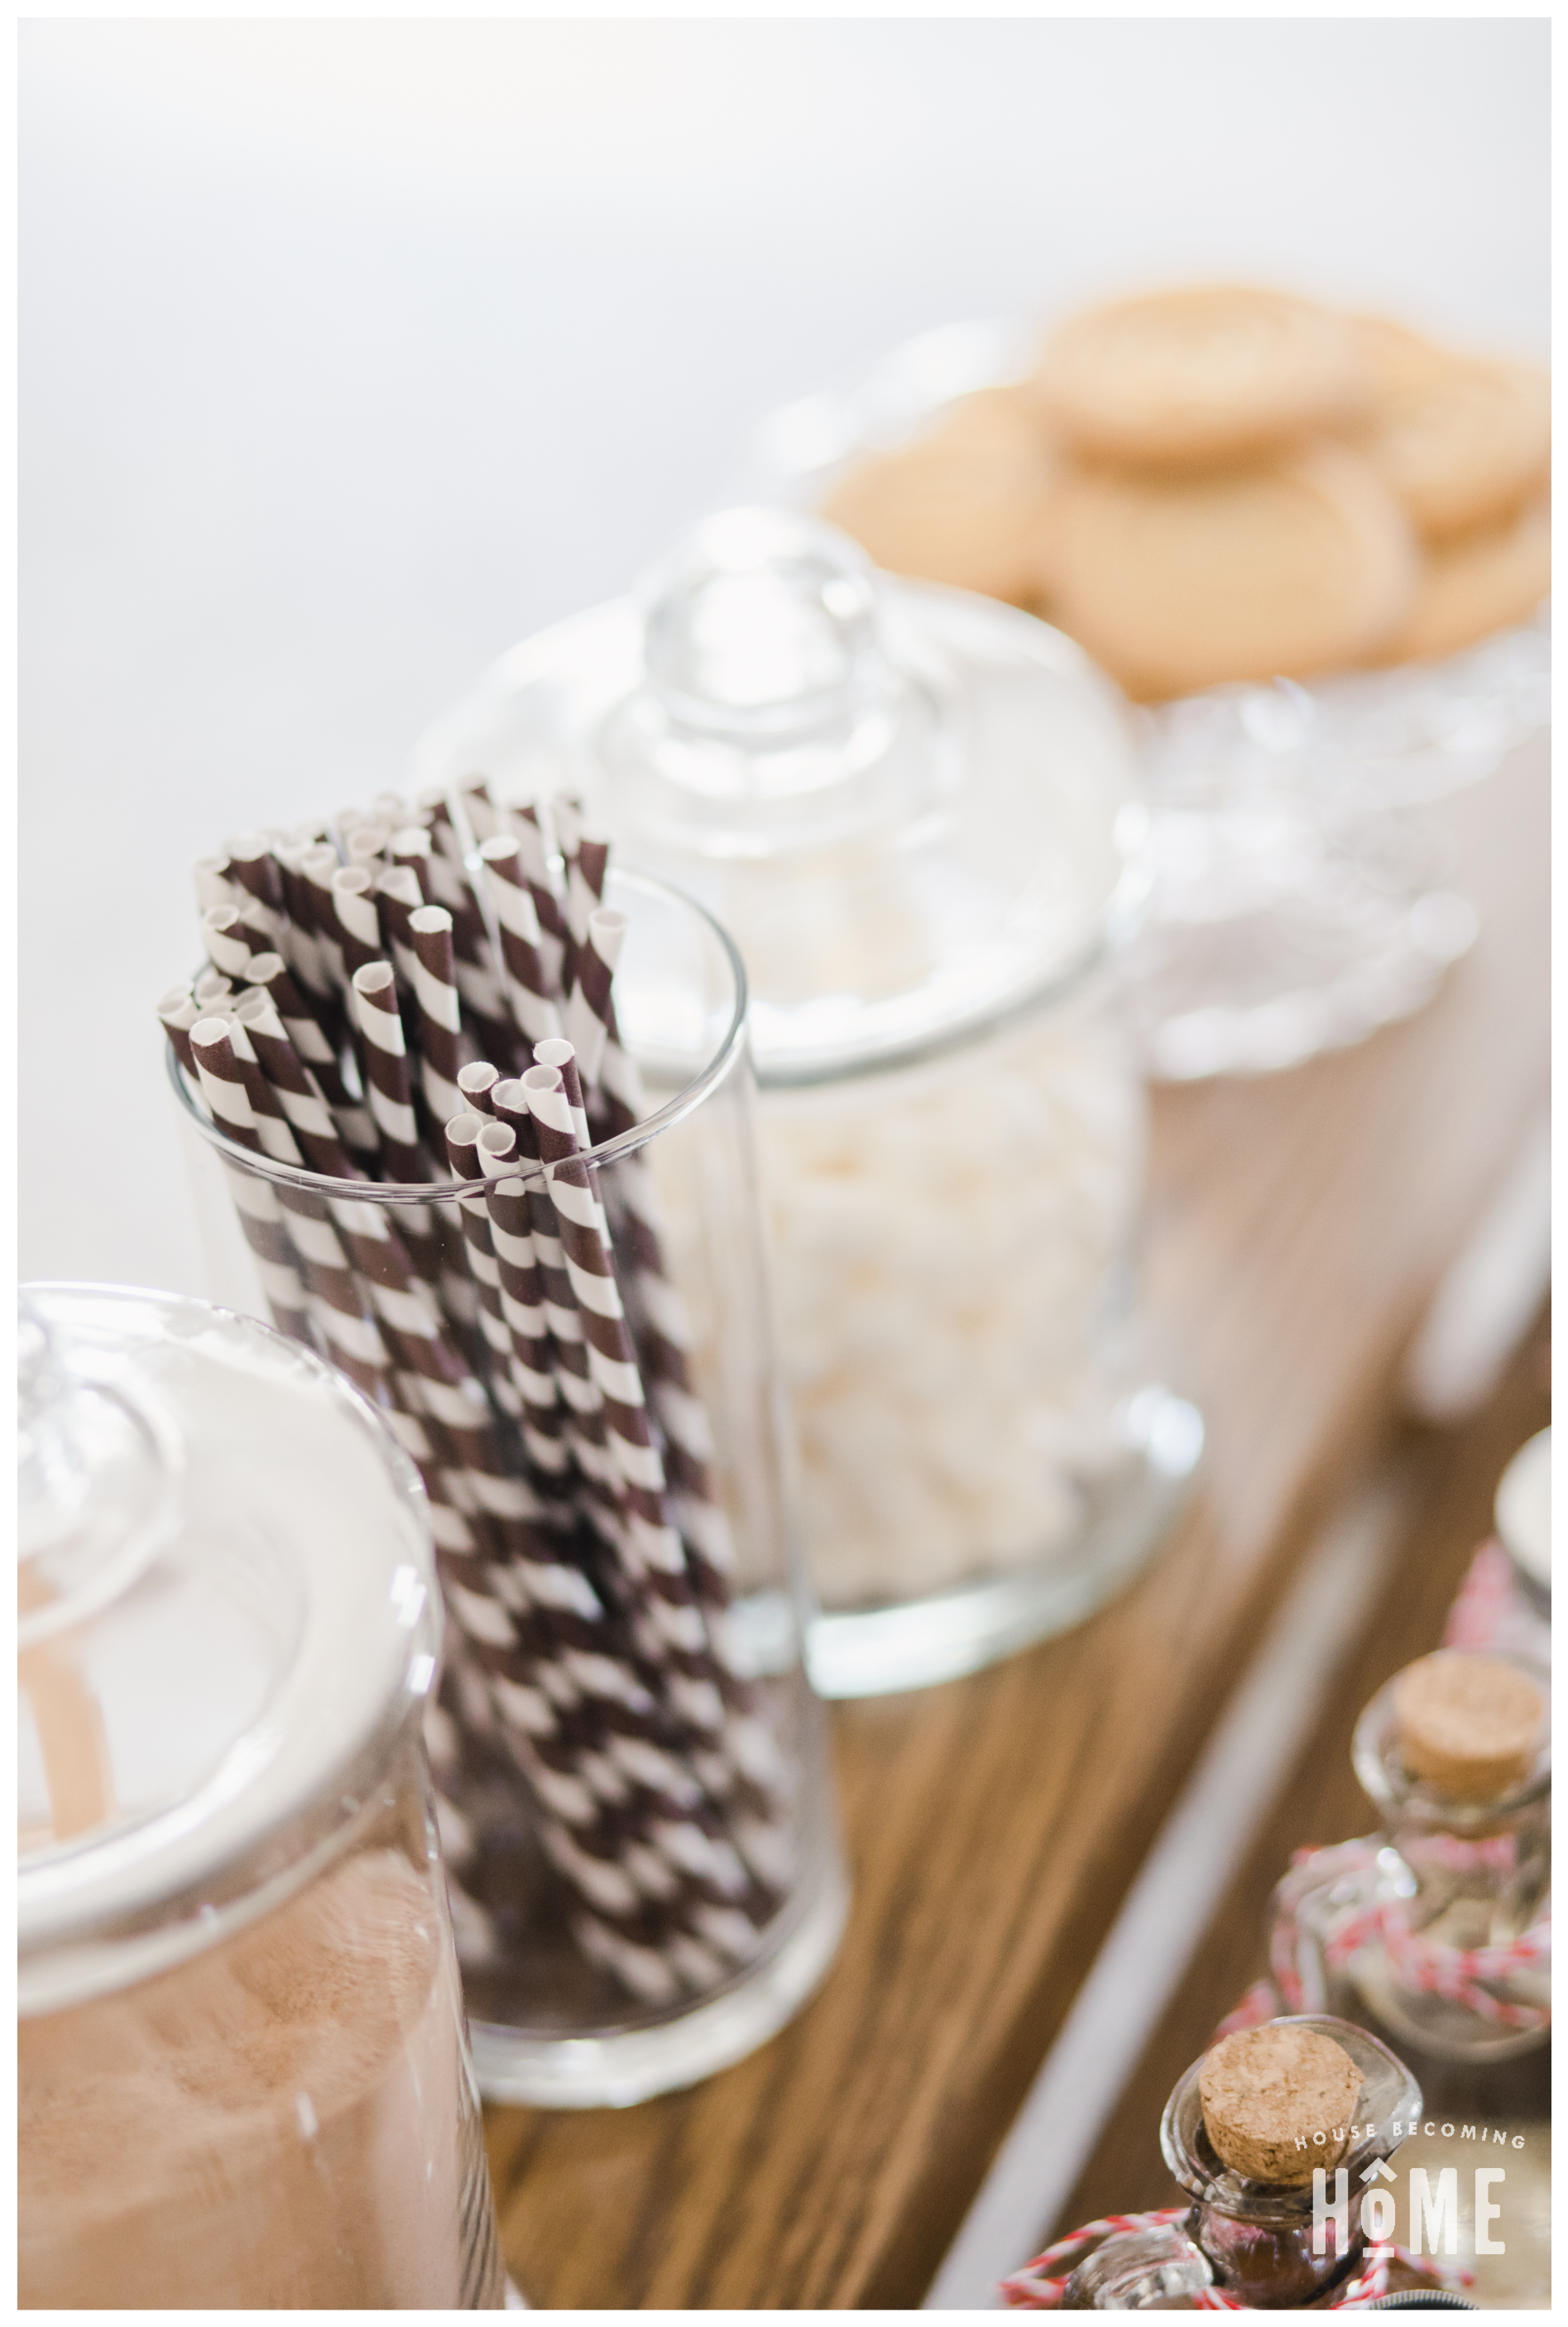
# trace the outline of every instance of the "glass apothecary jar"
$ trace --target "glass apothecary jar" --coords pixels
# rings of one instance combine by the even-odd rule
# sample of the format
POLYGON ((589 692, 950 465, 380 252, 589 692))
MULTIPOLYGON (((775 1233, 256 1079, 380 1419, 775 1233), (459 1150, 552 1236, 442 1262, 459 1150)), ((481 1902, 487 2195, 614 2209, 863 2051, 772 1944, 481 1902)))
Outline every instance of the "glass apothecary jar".
POLYGON ((420 1723, 440 1652, 440 1618, 422 1495, 412 1468, 362 1402, 320 1360, 250 1321, 170 1295, 45 1285, 26 1289, 21 1320, 18 1850, 19 2301, 23 2309, 497 2308, 504 2288, 420 1723))
POLYGON ((1183 2075, 1167 2103, 1161 2126, 1162 2152, 1187 2201, 1146 2213, 1108 2214, 1063 2237, 1002 2284, 1008 2306, 1030 2310, 1379 2308, 1416 2300, 1472 2307, 1451 2293, 1454 2274, 1402 2253, 1392 2242, 1396 2213, 1387 2161, 1416 2126, 1423 2098, 1416 2079, 1378 2040, 1342 2020, 1309 2014, 1271 2023, 1233 2040, 1227 2062, 1211 2049, 1183 2075), (1227 2117, 1221 2145, 1283 2178, 1254 2178, 1216 2148, 1204 2093, 1208 2079, 1227 2117), (1328 2073, 1342 2098, 1330 2100, 1321 2074, 1302 2057, 1314 2048, 1339 2059, 1328 2073), (1255 2042, 1270 2056, 1261 2073, 1236 2060, 1233 2047, 1255 2042))
MULTIPOLYGON (((567 1159, 541 1153, 538 1118, 505 1119, 524 1082, 507 1074, 474 1093, 482 1114, 434 1117, 473 1159, 474 1176, 375 1179, 304 1164, 311 1104, 288 1115, 261 1061, 287 1059, 256 995, 188 1031, 195 1072, 169 1058, 213 1282, 231 1304, 312 1338, 381 1408, 425 1476, 448 1618, 447 1659, 428 1730, 476 2072, 487 2098, 551 2107, 623 2106, 695 2081, 753 2051, 789 2018, 827 1970, 848 1911, 820 1714, 803 1669, 804 1602, 756 1185, 744 972, 733 945, 708 915, 661 883, 611 866, 603 903, 625 939, 614 973, 616 1090, 623 1127, 580 1146, 573 1105, 557 1092, 567 1159), (214 1061, 250 1075, 225 1085, 214 1061)), ((405 1151, 430 1169, 432 1147, 405 1151)))
MULTIPOLYGON (((1202 1444, 1200 1418, 1143 1360, 1131 1265, 1144 1172, 1144 1098, 1106 974, 1143 893, 1145 829, 1119 702, 1077 649, 1032 618, 964 593, 880 576, 833 528, 776 510, 739 509, 708 521, 635 595, 563 624, 517 650, 418 748, 417 776, 456 789, 475 773, 513 803, 575 795, 630 856, 698 896, 736 937, 751 977, 762 1170, 779 1301, 780 1353, 799 1452, 814 1619, 812 1677, 828 1696, 870 1694, 944 1680, 1078 1621, 1112 1594, 1153 1549, 1180 1500, 1202 1444)), ((665 1192, 677 1236, 696 1231, 698 1192, 674 1182, 665 1192)))
POLYGON ((1363 2201, 1366 2184, 1396 2151, 1422 2111, 1422 2089, 1403 2063, 1378 2039, 1340 2019, 1302 2014, 1274 2025, 1304 2029, 1331 2040, 1362 2073, 1352 2126, 1313 2131, 1335 2163, 1321 2182, 1263 2182, 1222 2162, 1208 2135, 1199 2087, 1204 2061, 1190 2068, 1170 2097, 1162 2122, 1161 2145, 1167 2166, 1193 2202, 1184 2230, 1209 2266, 1214 2285, 1252 2308, 1302 2308, 1353 2276, 1368 2241, 1363 2201))
POLYGON ((1277 1975, 1303 2001, 1366 2019, 1419 2058, 1477 2065, 1514 2058, 1545 2044, 1551 2030, 1550 1911, 1551 1759, 1545 1671, 1522 1657, 1449 1649, 1424 1663, 1476 1668, 1482 1677, 1517 1673, 1543 1715, 1543 1733, 1517 1771, 1489 1790, 1469 1783, 1461 1791, 1413 1768, 1401 1732, 1398 1675, 1363 1709, 1351 1746, 1356 1773, 1379 1816, 1378 1831, 1312 1855, 1275 1891, 1272 1942, 1277 1975))

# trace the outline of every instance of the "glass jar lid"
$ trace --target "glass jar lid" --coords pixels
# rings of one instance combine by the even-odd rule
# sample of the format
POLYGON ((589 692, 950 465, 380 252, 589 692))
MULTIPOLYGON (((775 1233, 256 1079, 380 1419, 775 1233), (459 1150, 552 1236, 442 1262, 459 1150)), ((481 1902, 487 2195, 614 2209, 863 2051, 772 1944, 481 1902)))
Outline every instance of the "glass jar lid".
POLYGON ((119 1986, 205 1946, 271 1886, 285 1886, 355 1814, 375 1762, 432 1685, 440 1635, 437 1603, 417 1473, 354 1391, 323 1362, 266 1328, 195 1301, 116 1288, 42 1285, 23 1289, 20 1339, 18 1845, 19 2009, 45 2012, 119 1986))
POLYGON ((418 779, 450 788, 483 774, 499 798, 519 802, 565 790, 580 796, 631 859, 687 890, 732 930, 748 964, 753 1052, 763 1082, 806 1083, 903 1060, 1069 983, 1129 922, 1147 886, 1146 818, 1135 794, 1132 741, 1120 697, 1076 646, 1031 616, 967 593, 882 575, 833 527, 779 509, 737 509, 710 519, 632 595, 553 628, 513 651, 417 747, 418 779))
POLYGON ((1548 1798, 1552 1777, 1550 1681, 1545 1667, 1528 1655, 1504 1649, 1444 1650, 1445 1657, 1475 1655, 1513 1666, 1540 1692, 1543 1729, 1527 1771, 1494 1799, 1471 1800, 1451 1795, 1409 1770, 1402 1751, 1395 1696, 1396 1674, 1363 1708, 1353 1731, 1351 1754, 1358 1780, 1386 1825, 1483 1836, 1494 1830, 1498 1822, 1548 1798))

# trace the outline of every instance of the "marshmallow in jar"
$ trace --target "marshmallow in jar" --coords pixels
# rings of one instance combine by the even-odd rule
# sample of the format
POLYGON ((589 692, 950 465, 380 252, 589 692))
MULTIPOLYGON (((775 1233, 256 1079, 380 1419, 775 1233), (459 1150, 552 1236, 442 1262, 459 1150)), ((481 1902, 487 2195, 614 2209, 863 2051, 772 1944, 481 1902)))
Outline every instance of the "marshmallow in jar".
POLYGON ((369 1407, 323 1363, 250 1321, 173 1296, 58 1285, 30 1289, 22 1318, 18 1831, 19 2300, 23 2308, 501 2308, 504 2288, 419 1724, 439 1653, 438 1602, 418 1480, 369 1407))
MULTIPOLYGON (((830 1695, 906 1687, 970 1669, 1082 1616, 1113 1591, 1158 1540, 1202 1442, 1196 1412, 1137 1371, 1127 1267, 1144 1173, 1143 1092, 1107 997, 1106 965, 1142 892, 1143 824, 1119 700, 1078 650, 1031 617, 965 593, 877 575, 834 528, 776 510, 738 509, 709 520, 637 594, 558 626, 518 650, 421 744, 420 774, 458 789, 471 773, 512 801, 575 793, 628 855, 695 895, 731 930, 747 963, 779 1346, 798 1447, 810 1575, 823 1612, 813 1631, 813 1678, 830 1695)), ((663 1189, 675 1238, 696 1231, 701 1191, 677 1182, 663 1189)))

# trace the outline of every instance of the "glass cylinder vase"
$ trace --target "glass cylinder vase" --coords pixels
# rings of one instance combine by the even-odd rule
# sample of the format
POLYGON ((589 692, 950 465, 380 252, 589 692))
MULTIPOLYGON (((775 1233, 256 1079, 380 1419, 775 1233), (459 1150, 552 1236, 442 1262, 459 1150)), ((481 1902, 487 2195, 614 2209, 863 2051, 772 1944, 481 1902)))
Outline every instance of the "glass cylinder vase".
MULTIPOLYGON (((478 1180, 398 1183, 328 1178, 243 1147, 209 1118, 172 1056, 210 1268, 226 1298, 258 1314, 279 1304, 382 1408, 421 1468, 430 1495, 449 1623, 449 1657, 429 1728, 477 2076, 488 2097, 555 2107, 621 2106, 695 2081, 749 2052, 785 2023, 826 1972, 847 1912, 819 1712, 802 1668, 806 1613, 756 1192, 744 975, 732 944, 708 915, 658 882, 612 869, 604 899, 628 923, 614 984, 620 1042, 639 1079, 634 1127, 585 1147, 570 1168, 518 1159, 478 1180), (573 1273, 574 1297, 616 1308, 651 1428, 648 1491, 663 1498, 658 1527, 621 1525, 611 1465, 557 1492, 534 1413, 517 1390, 513 1255, 546 1251, 573 1220, 604 1237, 599 1293, 573 1273)), ((583 1325, 550 1309, 557 1341, 583 1325)))

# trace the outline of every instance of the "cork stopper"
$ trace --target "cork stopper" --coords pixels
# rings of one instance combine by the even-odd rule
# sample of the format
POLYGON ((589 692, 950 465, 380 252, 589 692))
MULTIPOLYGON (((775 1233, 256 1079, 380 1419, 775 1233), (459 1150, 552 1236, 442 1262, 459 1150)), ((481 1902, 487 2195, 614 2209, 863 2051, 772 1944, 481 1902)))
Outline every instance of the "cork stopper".
POLYGON ((1316 2167, 1333 2168, 1348 2149, 1362 2081, 1360 2070, 1340 2045, 1314 2030, 1276 2022, 1228 2035, 1210 2050, 1200 2071, 1199 2089, 1205 2126, 1211 2145, 1225 2163, 1250 2180, 1288 2185, 1308 2183, 1316 2167))
POLYGON ((1394 1682, 1394 1703, 1402 1757, 1411 1773, 1458 1801, 1494 1800, 1527 1776, 1542 1735, 1545 1710, 1540 1691, 1517 1667, 1501 1658, 1445 1649, 1405 1667, 1394 1682))

